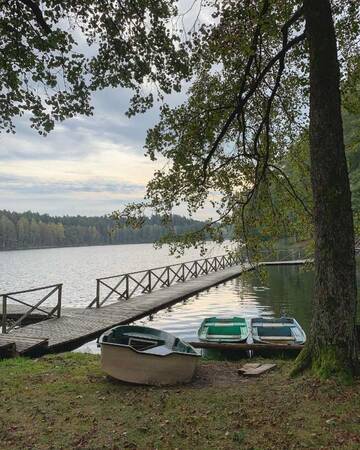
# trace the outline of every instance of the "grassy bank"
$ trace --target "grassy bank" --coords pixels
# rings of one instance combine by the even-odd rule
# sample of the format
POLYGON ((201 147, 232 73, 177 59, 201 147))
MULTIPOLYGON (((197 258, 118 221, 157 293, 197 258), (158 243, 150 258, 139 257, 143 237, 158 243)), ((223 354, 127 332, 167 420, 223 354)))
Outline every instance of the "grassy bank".
POLYGON ((235 369, 242 363, 201 363, 196 379, 191 385, 171 388, 137 387, 109 380, 100 369, 98 356, 72 353, 45 357, 39 360, 15 359, 0 362, 0 392, 2 403, 0 419, 0 449, 7 449, 177 449, 181 450, 256 449, 358 449, 360 445, 360 382, 350 387, 339 386, 332 382, 320 383, 314 379, 304 378, 290 380, 286 377, 290 362, 279 361, 278 369, 260 378, 250 380, 239 377, 235 369))

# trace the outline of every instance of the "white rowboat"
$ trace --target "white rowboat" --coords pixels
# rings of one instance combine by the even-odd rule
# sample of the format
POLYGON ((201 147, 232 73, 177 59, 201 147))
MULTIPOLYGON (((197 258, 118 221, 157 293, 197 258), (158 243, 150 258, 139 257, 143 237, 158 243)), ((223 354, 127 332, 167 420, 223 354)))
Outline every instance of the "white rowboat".
POLYGON ((188 382, 192 379, 200 356, 192 346, 184 342, 172 334, 159 330, 147 327, 135 326, 117 326, 105 332, 98 340, 98 344, 101 348, 101 361, 103 370, 112 377, 122 381, 140 384, 157 385, 168 385, 188 382))

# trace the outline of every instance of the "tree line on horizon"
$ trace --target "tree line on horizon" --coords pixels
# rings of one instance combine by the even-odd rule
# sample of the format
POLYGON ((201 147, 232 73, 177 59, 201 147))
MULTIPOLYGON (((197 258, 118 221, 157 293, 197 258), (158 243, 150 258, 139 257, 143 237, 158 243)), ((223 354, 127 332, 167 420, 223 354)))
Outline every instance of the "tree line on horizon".
MULTIPOLYGON (((53 217, 47 214, 40 214, 29 211, 22 213, 0 210, 0 250, 73 246, 143 243, 155 242, 167 233, 168 229, 162 224, 160 216, 154 215, 147 218, 141 229, 134 229, 127 227, 121 228, 117 227, 112 219, 106 216, 88 217, 84 216, 71 216, 53 217)), ((201 227, 204 223, 200 221, 190 219, 174 214, 172 222, 173 232, 180 234, 201 227)))

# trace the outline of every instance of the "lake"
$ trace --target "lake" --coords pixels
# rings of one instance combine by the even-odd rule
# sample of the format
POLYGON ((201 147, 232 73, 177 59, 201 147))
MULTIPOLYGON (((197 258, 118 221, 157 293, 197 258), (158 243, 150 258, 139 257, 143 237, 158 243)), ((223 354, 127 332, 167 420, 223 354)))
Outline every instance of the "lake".
MULTIPOLYGON (((269 318, 283 314, 296 317, 306 332, 309 328, 311 317, 311 301, 313 282, 313 273, 300 266, 273 266, 266 269, 263 274, 249 273, 214 287, 195 296, 161 311, 150 317, 134 322, 136 324, 158 328, 173 333, 187 341, 197 341, 197 331, 203 319, 210 316, 221 316, 225 317, 237 315, 244 317, 264 316, 269 318)), ((79 351, 95 353, 100 352, 94 341, 81 347, 79 351)))
MULTIPOLYGON (((153 244, 131 244, 129 245, 116 245, 25 250, 10 251, 0 252, 0 293, 23 290, 52 284, 63 283, 63 306, 74 307, 87 306, 95 296, 96 278, 131 272, 200 258, 198 250, 190 250, 180 258, 168 255, 168 249, 154 249, 153 244)), ((219 245, 209 245, 209 256, 214 256, 225 253, 219 245)))
MULTIPOLYGON (((87 305, 95 296, 95 278, 145 269, 199 258, 199 252, 195 250, 189 251, 179 259, 168 255, 167 249, 155 250, 151 244, 133 244, 126 245, 66 248, 0 252, 1 292, 6 292, 62 282, 64 286, 63 306, 79 307, 87 305)), ((155 327, 174 333, 187 340, 196 340, 197 330, 204 317, 211 316, 278 316, 283 313, 296 317, 305 330, 308 331, 311 318, 311 301, 313 281, 313 273, 300 266, 274 266, 268 268, 262 276, 254 272, 237 278, 201 293, 194 297, 159 312, 152 317, 141 320, 136 323, 155 327)), ((218 245, 210 245, 208 255, 213 256, 225 253, 218 245)), ((92 342, 82 347, 81 351, 96 351, 96 344, 92 342)))

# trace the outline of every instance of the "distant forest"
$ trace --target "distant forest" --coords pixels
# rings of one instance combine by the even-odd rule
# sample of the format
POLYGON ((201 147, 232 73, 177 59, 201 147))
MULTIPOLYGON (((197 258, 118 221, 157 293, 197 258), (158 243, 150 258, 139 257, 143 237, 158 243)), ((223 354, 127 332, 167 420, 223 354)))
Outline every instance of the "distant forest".
MULTIPOLYGON (((166 233, 166 228, 162 225, 159 215, 147 218, 142 229, 116 228, 114 221, 105 216, 97 217, 75 216, 52 217, 47 214, 42 214, 30 212, 18 213, 4 210, 0 210, 0 250, 53 247, 114 244, 145 243, 154 242, 166 233)), ((176 233, 180 234, 201 227, 203 222, 188 219, 174 214, 173 219, 173 225, 176 233)))

